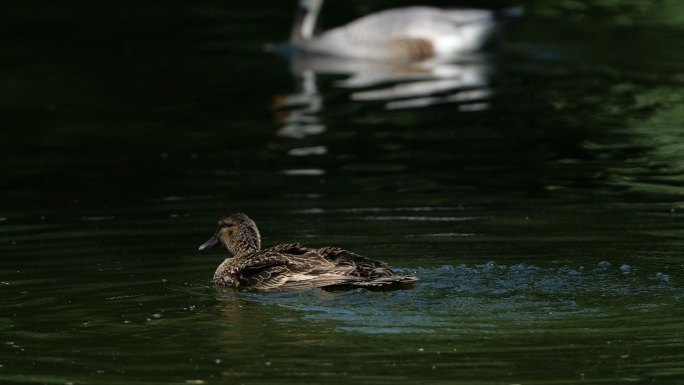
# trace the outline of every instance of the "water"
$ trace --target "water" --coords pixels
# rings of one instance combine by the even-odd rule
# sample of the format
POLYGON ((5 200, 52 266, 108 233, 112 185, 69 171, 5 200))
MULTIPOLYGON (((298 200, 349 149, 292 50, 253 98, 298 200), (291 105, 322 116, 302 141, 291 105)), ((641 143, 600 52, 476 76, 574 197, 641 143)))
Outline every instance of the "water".
MULTIPOLYGON (((508 26, 487 52, 453 64, 398 66, 284 56, 292 5, 256 1, 246 4, 92 3, 69 7, 34 2, 10 3, 3 12, 0 108, 3 116, 0 174, 0 383, 53 384, 235 383, 240 384, 340 383, 361 384, 680 384, 684 379, 682 220, 683 153, 683 6, 673 1, 525 2, 526 17, 508 26), (316 291, 261 293, 215 288, 210 280, 222 252, 196 253, 222 213, 238 210, 248 213, 258 223, 266 246, 295 240, 312 246, 336 245, 388 262, 398 270, 422 279, 413 289, 396 291, 316 291)), ((334 25, 397 2, 372 1, 326 4, 325 25, 334 25)))

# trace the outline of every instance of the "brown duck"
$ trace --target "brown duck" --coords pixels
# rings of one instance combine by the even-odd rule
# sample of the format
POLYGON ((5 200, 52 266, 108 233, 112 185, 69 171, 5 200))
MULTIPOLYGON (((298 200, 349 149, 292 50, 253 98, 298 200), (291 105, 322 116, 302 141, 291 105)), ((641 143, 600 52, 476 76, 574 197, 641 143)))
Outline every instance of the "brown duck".
POLYGON ((223 216, 218 223, 218 228, 211 239, 199 246, 200 251, 222 244, 227 248, 230 256, 221 263, 215 272, 213 281, 220 285, 261 290, 280 290, 347 286, 380 287, 396 286, 416 282, 417 278, 412 276, 398 275, 389 269, 386 263, 361 256, 336 247, 328 247, 316 249, 308 248, 298 244, 284 244, 262 250, 260 234, 254 221, 242 213, 234 213, 223 216))

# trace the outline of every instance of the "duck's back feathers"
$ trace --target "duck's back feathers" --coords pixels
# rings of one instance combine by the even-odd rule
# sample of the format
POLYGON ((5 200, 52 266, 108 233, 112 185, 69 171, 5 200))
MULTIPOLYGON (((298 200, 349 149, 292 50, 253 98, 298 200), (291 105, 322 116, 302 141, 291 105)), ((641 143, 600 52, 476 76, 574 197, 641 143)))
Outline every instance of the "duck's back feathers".
POLYGON ((398 283, 407 283, 417 281, 415 277, 396 276, 385 263, 361 256, 339 248, 329 247, 318 249, 307 248, 297 244, 284 244, 247 255, 227 259, 220 265, 214 276, 214 280, 217 284, 262 290, 282 290, 352 285, 377 287, 398 283))
POLYGON ((386 263, 368 258, 337 247, 326 247, 316 250, 322 257, 338 266, 349 266, 352 270, 351 275, 363 277, 369 277, 374 278, 387 277, 395 274, 388 268, 386 263))

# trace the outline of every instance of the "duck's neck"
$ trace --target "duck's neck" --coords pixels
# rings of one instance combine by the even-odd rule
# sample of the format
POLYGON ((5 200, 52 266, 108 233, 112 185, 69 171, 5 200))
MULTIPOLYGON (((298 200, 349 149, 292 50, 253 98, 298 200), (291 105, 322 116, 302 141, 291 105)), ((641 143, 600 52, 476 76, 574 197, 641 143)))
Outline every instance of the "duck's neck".
POLYGON ((318 18, 323 1, 321 0, 300 0, 291 32, 290 39, 291 43, 298 45, 307 42, 313 38, 318 18))
POLYGON ((229 244, 226 245, 227 248, 230 254, 235 257, 238 257, 251 254, 256 252, 261 249, 260 235, 258 230, 256 228, 252 229, 244 230, 243 236, 239 237, 229 244))

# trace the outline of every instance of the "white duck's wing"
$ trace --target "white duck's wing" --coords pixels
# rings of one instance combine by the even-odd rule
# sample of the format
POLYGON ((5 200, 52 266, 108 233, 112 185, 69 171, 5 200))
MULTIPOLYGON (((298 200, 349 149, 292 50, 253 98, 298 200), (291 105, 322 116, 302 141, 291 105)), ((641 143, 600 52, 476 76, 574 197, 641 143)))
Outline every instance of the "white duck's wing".
POLYGON ((465 28, 474 24, 488 23, 494 20, 494 13, 489 10, 474 9, 470 10, 450 10, 431 7, 406 7, 381 11, 358 19, 340 28, 344 30, 350 40, 363 41, 385 42, 401 38, 419 37, 426 38, 432 38, 442 36, 446 34, 458 34, 465 28))
POLYGON ((383 11, 360 18, 346 25, 329 31, 308 42, 308 48, 319 52, 337 55, 371 59, 390 60, 402 59, 411 60, 418 60, 436 56, 441 56, 458 51, 474 50, 480 46, 494 25, 494 12, 487 10, 446 10, 429 7, 407 7, 383 11))

